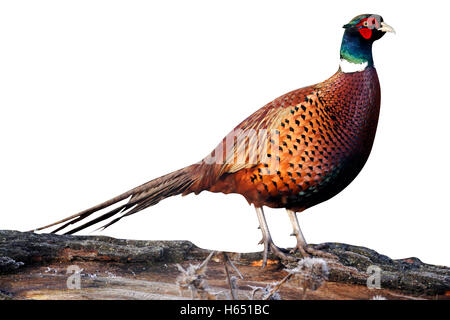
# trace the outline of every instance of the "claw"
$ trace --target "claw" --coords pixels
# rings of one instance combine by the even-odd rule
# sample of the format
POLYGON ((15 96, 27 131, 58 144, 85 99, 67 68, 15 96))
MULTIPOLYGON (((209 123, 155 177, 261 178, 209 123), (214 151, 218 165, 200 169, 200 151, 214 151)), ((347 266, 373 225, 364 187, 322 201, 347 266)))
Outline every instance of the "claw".
POLYGON ((297 259, 296 258, 285 253, 277 246, 275 245, 271 239, 267 239, 263 241, 264 246, 263 255, 263 259, 262 268, 265 268, 267 264, 269 252, 271 252, 272 253, 283 261, 294 261, 297 259))
POLYGON ((307 252, 314 256, 316 256, 328 259, 335 260, 339 260, 339 258, 335 255, 330 253, 315 249, 309 246, 306 246, 305 249, 307 252))
POLYGON ((271 252, 281 259, 285 261, 294 261, 297 260, 293 257, 284 253, 283 251, 272 242, 270 244, 270 248, 271 252))
POLYGON ((296 247, 295 247, 289 252, 292 254, 296 253, 297 252, 301 252, 299 253, 303 256, 301 257, 307 257, 311 256, 305 251, 307 251, 306 248, 302 244, 298 243, 296 247))
POLYGON ((290 251, 291 255, 299 251, 303 258, 304 257, 308 257, 313 256, 320 257, 333 260, 339 260, 339 258, 333 254, 329 253, 319 250, 315 249, 308 245, 303 245, 300 243, 298 243, 297 246, 290 251))

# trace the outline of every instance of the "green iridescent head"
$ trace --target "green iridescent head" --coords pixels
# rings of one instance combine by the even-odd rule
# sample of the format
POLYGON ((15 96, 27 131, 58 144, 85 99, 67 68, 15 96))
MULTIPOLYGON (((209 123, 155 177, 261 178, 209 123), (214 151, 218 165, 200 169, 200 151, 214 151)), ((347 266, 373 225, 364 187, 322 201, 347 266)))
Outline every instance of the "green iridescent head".
POLYGON ((372 46, 373 42, 379 39, 387 32, 394 32, 393 28, 386 24, 381 16, 373 14, 363 14, 354 18, 348 23, 343 26, 345 29, 340 52, 341 59, 345 59, 349 62, 357 64, 367 63, 369 66, 373 65, 372 50, 372 46))

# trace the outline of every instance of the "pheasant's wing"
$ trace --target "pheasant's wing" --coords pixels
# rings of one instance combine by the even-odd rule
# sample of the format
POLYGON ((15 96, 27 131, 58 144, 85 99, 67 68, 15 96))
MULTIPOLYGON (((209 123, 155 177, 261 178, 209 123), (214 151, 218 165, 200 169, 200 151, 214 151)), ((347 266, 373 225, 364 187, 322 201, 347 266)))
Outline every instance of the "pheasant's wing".
POLYGON ((305 101, 306 97, 312 92, 314 86, 310 86, 292 91, 276 99, 254 113, 242 122, 232 131, 227 135, 217 147, 204 161, 219 164, 219 169, 215 176, 220 176, 226 173, 233 173, 246 168, 250 168, 266 160, 271 153, 270 150, 274 144, 269 143, 271 139, 276 138, 278 129, 281 123, 293 110, 296 106, 305 101))

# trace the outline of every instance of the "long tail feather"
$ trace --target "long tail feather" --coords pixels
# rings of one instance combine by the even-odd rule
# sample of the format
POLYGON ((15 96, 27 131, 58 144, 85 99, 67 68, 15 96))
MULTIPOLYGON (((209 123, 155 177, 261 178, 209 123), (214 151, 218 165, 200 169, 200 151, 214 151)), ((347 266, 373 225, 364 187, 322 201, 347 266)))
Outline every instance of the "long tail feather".
POLYGON ((80 226, 70 230, 65 234, 72 234, 121 213, 122 215, 114 219, 102 227, 104 229, 117 222, 123 218, 156 204, 160 201, 168 197, 184 193, 196 180, 193 176, 192 165, 153 180, 146 183, 100 204, 58 221, 42 227, 38 228, 32 231, 39 231, 54 226, 61 225, 56 229, 51 232, 54 233, 58 232, 73 224, 74 224, 86 218, 100 210, 107 208, 125 199, 130 198, 128 202, 115 208, 100 216, 80 226))

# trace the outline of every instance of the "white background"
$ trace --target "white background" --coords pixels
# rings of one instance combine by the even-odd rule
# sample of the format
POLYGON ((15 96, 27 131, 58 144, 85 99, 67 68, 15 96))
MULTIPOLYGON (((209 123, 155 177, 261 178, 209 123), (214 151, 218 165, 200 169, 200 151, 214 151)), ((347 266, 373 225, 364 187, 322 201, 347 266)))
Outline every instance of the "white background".
MULTIPOLYGON (((1 229, 28 230, 57 220, 103 201, 146 181, 200 160, 239 122, 271 100, 291 90, 325 80, 337 70, 343 24, 360 13, 378 13, 397 30, 397 35, 388 34, 374 45, 374 57, 382 88, 382 108, 378 132, 372 154, 364 170, 351 185, 336 197, 301 214, 300 221, 307 240, 312 243, 341 242, 369 247, 395 258, 416 256, 429 263, 450 265, 448 245, 449 213, 449 118, 448 9, 445 2, 343 1, 115 1, 2 1, 0 7, 0 161, 1 229)), ((220 250, 253 251, 262 249, 255 211, 241 196, 206 193, 197 196, 173 197, 122 221, 100 234, 133 239, 188 239, 201 247, 220 250)), ((276 243, 281 246, 294 245, 288 218, 283 210, 267 210, 267 218, 276 243)))

